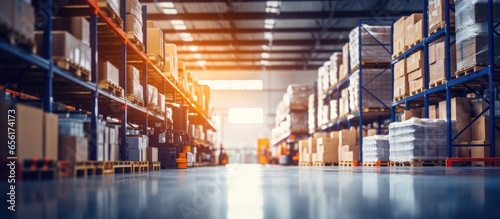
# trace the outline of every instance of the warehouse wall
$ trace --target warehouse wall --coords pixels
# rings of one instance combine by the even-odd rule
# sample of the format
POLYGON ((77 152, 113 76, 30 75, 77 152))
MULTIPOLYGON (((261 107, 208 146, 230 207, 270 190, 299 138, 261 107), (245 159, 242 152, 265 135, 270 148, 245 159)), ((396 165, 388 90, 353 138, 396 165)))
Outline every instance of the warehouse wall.
POLYGON ((317 76, 316 71, 279 71, 267 72, 245 71, 220 71, 216 72, 210 71, 197 71, 192 73, 196 80, 263 80, 264 89, 260 91, 212 91, 211 96, 211 101, 216 113, 222 117, 222 126, 220 129, 222 143, 225 147, 232 148, 255 147, 257 137, 270 137, 270 130, 274 126, 275 110, 278 103, 282 98, 288 85, 293 83, 304 84, 310 84, 312 85, 317 76), (256 107, 263 108, 264 112, 264 124, 228 124, 227 112, 229 107, 256 107))

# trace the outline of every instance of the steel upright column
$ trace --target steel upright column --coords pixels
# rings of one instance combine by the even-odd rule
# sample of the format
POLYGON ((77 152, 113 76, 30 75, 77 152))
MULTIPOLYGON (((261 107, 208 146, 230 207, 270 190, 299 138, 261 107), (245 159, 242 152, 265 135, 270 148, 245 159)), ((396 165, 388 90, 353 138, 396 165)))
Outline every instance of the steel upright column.
POLYGON ((362 102, 363 96, 362 97, 364 87, 363 83, 362 64, 362 46, 363 48, 362 41, 362 30, 367 31, 365 28, 362 28, 362 22, 359 22, 358 29, 358 52, 359 56, 358 71, 358 87, 359 85, 358 92, 358 110, 359 114, 358 121, 358 126, 359 154, 359 162, 362 162, 362 158, 363 136, 363 132, 362 128, 363 124, 363 111, 362 106, 363 106, 362 102))
MULTIPOLYGON (((127 105, 127 99, 125 99, 125 105, 122 113, 121 122, 120 150, 120 154, 121 160, 126 160, 126 152, 125 154, 127 141, 126 137, 127 133, 127 116, 128 112, 127 105)), ((124 41, 123 45, 122 43, 121 70, 120 85, 123 89, 124 94, 128 93, 127 92, 127 45, 124 41)), ((120 0, 120 14, 123 20, 123 26, 126 26, 126 0, 120 0)))
POLYGON ((495 151, 496 143, 495 135, 496 131, 495 124, 495 116, 496 118, 495 109, 495 99, 494 84, 495 80, 494 76, 495 70, 495 55, 494 28, 496 24, 494 24, 494 9, 493 0, 488 0, 488 36, 489 70, 489 75, 488 73, 489 83, 488 87, 489 91, 489 105, 490 121, 489 125, 490 135, 489 142, 490 140, 490 157, 496 157, 495 151))
MULTIPOLYGON (((423 76, 424 84, 424 91, 430 89, 429 88, 429 77, 430 79, 429 70, 429 53, 428 42, 425 40, 428 36, 428 0, 425 0, 423 4, 423 36, 423 45, 424 59, 423 64, 424 72, 423 76)), ((429 118, 429 95, 424 92, 424 118, 429 118)))
MULTIPOLYGON (((445 30, 445 47, 446 45, 445 54, 445 74, 446 80, 448 83, 451 79, 451 72, 450 65, 451 67, 450 56, 450 25, 449 1, 443 1, 445 2, 444 6, 445 10, 445 23, 446 21, 445 30)), ((451 87, 446 82, 446 111, 447 125, 446 130, 447 144, 447 157, 450 158, 452 154, 452 146, 451 148, 452 143, 451 141, 453 137, 452 134, 451 108, 451 87)))
MULTIPOLYGON (((143 37, 144 53, 147 54, 147 6, 143 4, 142 9, 142 22, 143 26, 142 27, 143 37)), ((148 76, 147 78, 148 72, 148 63, 146 60, 143 66, 143 92, 144 104, 147 109, 149 103, 148 98, 148 90, 147 86, 148 76)), ((148 134, 147 130, 148 130, 149 123, 148 125, 149 116, 149 111, 144 118, 143 129, 143 134, 147 135, 148 134)))
POLYGON ((49 61, 49 68, 44 74, 44 86, 43 107, 45 112, 52 112, 53 92, 53 81, 54 73, 53 71, 54 63, 52 59, 52 47, 53 43, 52 34, 52 12, 53 4, 52 0, 45 0, 46 4, 44 4, 45 8, 42 8, 43 12, 45 12, 46 17, 45 21, 45 25, 43 29, 44 32, 43 37, 43 57, 49 61))
POLYGON ((98 72, 98 53, 97 48, 98 50, 97 25, 97 15, 93 13, 90 17, 90 35, 91 57, 91 82, 95 85, 95 89, 91 91, 91 118, 90 143, 88 151, 90 160, 97 160, 97 149, 98 127, 98 88, 97 84, 98 72))

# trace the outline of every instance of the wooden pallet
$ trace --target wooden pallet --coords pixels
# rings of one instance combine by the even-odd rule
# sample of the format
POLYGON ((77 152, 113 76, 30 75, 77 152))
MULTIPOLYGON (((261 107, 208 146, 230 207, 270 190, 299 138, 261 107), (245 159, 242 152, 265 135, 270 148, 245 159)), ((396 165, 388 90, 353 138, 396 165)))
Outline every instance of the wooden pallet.
POLYGON ((430 29, 429 30, 429 35, 431 35, 435 33, 444 28, 445 28, 446 24, 445 21, 442 21, 440 22, 436 25, 430 29))
POLYGON ((124 92, 123 88, 122 88, 114 83, 114 82, 107 80, 103 80, 99 82, 99 86, 100 88, 108 91, 116 96, 121 97, 123 97, 124 93, 124 92))
POLYGON ((313 161, 312 166, 339 166, 339 165, 338 161, 337 163, 327 162, 314 162, 313 161))
POLYGON ((89 161, 79 161, 75 162, 71 161, 59 161, 57 164, 57 176, 60 177, 86 177, 96 175, 96 167, 95 167, 93 162, 89 161))
POLYGON ((54 64, 60 68, 69 72, 81 78, 85 81, 90 81, 91 77, 90 72, 87 70, 78 65, 72 61, 69 60, 65 58, 57 58, 55 59, 54 60, 54 64))
POLYGON ((149 171, 159 171, 161 168, 161 162, 157 161, 158 162, 149 162, 149 171))
POLYGON ((56 161, 48 160, 38 160, 34 159, 36 160, 27 160, 23 161, 21 169, 22 177, 23 180, 36 180, 53 179, 56 177, 57 169, 56 161))
POLYGON ((36 45, 35 41, 31 38, 27 37, 23 34, 12 28, 7 26, 0 23, 0 37, 4 39, 10 43, 12 45, 25 51, 29 53, 36 53, 36 45))
POLYGON ((414 90, 411 90, 410 93, 411 95, 415 95, 419 93, 423 92, 424 87, 423 89, 423 87, 419 88, 418 88, 414 90))
POLYGON ((141 172, 145 172, 149 171, 149 162, 145 161, 134 161, 132 164, 132 168, 133 172, 139 173, 141 172))
POLYGON ((160 56, 156 54, 148 54, 148 59, 152 62, 161 70, 165 69, 164 68, 164 62, 161 57, 162 56, 160 56))
POLYGON ((392 56, 393 59, 395 59, 400 56, 405 52, 403 51, 398 51, 400 52, 395 52, 392 56))
POLYGON ((160 110, 158 106, 152 103, 149 103, 147 107, 149 110, 156 112, 160 112, 160 110))
POLYGON ((142 98, 137 97, 133 95, 128 95, 127 98, 127 100, 135 104, 140 106, 144 106, 144 102, 142 98))
MULTIPOLYGON (((390 62, 378 61, 362 61, 361 64, 362 67, 367 68, 386 68, 390 66, 390 62)), ((359 64, 358 64, 351 69, 350 73, 353 73, 359 69, 359 64)))
POLYGON ((123 28, 123 21, 118 14, 113 11, 113 10, 107 2, 108 1, 98 1, 97 4, 97 6, 101 8, 101 10, 107 14, 115 23, 118 27, 123 28))
POLYGON ((420 39, 416 39, 414 42, 410 43, 410 48, 414 47, 415 46, 419 43, 423 41, 423 38, 418 38, 420 39))
POLYGON ((299 162, 298 166, 312 166, 312 163, 310 162, 299 162))
POLYGON ((407 166, 414 167, 433 166, 445 166, 445 161, 425 161, 413 160, 411 161, 406 161, 402 162, 398 161, 392 161, 390 162, 390 166, 407 166))
POLYGON ((471 73, 476 72, 488 66, 485 64, 480 64, 478 65, 474 65, 466 67, 456 71, 455 74, 455 75, 457 78, 460 77, 471 74, 471 73))
POLYGON ((102 161, 98 162, 94 162, 94 164, 96 171, 96 175, 114 175, 114 163, 110 161, 102 161))
POLYGON ((429 88, 432 88, 437 87, 446 83, 446 78, 442 78, 440 79, 439 79, 435 81, 429 83, 429 88))
POLYGON ((137 38, 133 32, 134 31, 128 31, 126 34, 128 40, 141 51, 144 52, 145 50, 144 44, 143 44, 141 40, 137 38))
POLYGON ((394 97, 394 101, 399 101, 404 99, 409 96, 407 94, 403 94, 405 95, 402 95, 394 97))
POLYGON ((358 166, 358 161, 339 161, 339 166, 348 167, 354 166, 358 166))
POLYGON ((368 167, 378 167, 383 166, 387 167, 390 166, 390 162, 388 161, 379 161, 381 160, 374 162, 363 162, 362 165, 368 167))
POLYGON ((130 161, 115 161, 113 166, 115 174, 116 173, 132 173, 133 171, 132 164, 134 163, 130 161))

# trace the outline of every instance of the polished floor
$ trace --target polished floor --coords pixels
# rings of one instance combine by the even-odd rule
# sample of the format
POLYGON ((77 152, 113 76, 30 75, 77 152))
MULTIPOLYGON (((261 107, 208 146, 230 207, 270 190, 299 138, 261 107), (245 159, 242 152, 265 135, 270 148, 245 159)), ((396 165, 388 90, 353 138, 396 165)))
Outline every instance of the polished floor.
MULTIPOLYGON (((65 179, 61 181, 25 182, 18 185, 17 194, 17 218, 46 218, 83 219, 106 218, 115 219, 138 218, 172 218, 176 219, 199 218, 223 219, 228 218, 240 219, 337 218, 369 219, 378 218, 500 218, 500 168, 453 168, 435 167, 413 168, 383 168, 295 167, 249 165, 230 165, 225 167, 194 168, 185 170, 166 170, 141 174, 121 174, 106 177, 98 176, 85 179, 65 179)), ((0 214, 0 218, 11 218, 4 215, 0 214)))

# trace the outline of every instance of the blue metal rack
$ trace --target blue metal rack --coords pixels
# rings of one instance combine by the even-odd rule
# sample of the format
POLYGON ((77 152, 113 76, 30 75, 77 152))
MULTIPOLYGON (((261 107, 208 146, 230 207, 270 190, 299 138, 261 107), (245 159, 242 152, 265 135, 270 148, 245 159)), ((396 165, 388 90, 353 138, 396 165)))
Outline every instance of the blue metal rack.
POLYGON ((490 119, 489 127, 490 135, 489 144, 480 145, 474 144, 465 145, 451 144, 481 116, 488 111, 490 115, 495 115, 494 107, 495 97, 495 87, 497 84, 495 76, 496 67, 494 63, 495 53, 494 43, 495 37, 500 37, 500 34, 495 30, 500 24, 495 24, 493 18, 493 0, 488 0, 488 52, 489 62, 487 67, 472 73, 456 78, 452 77, 450 48, 453 43, 451 38, 454 33, 450 27, 450 11, 455 11, 455 6, 444 0, 445 14, 445 28, 437 31, 429 36, 428 31, 427 12, 428 0, 423 1, 423 23, 424 41, 409 49, 391 62, 392 67, 397 62, 407 57, 418 50, 423 49, 424 53, 424 91, 401 100, 392 103, 391 116, 392 121, 395 121, 395 108, 401 105, 405 105, 406 109, 410 109, 410 103, 416 101, 423 101, 424 105, 424 117, 429 118, 429 96, 434 95, 438 96, 442 99, 446 99, 447 123, 446 133, 447 145, 447 156, 452 157, 452 147, 467 146, 489 146, 491 156, 495 156, 495 130, 500 130, 495 124, 495 118, 490 119), (457 96, 452 93, 457 86, 463 86, 469 93, 473 93, 482 96, 467 85, 472 82, 481 83, 487 82, 488 98, 480 97, 489 104, 488 108, 478 115, 462 130, 457 130, 457 134, 452 134, 451 111, 451 97, 457 96), (445 38, 445 69, 446 83, 429 89, 429 56, 428 52, 429 44, 442 36, 445 38), (445 92, 445 96, 441 95, 445 92))
MULTIPOLYGON (((387 74, 391 74, 391 71, 387 70, 380 72, 372 79, 367 82, 363 82, 362 78, 363 72, 363 67, 370 67, 363 65, 362 49, 366 46, 379 46, 385 49, 390 56, 392 53, 392 44, 384 44, 375 36, 371 34, 365 29, 364 25, 391 26, 391 43, 392 39, 393 20, 389 19, 361 19, 357 27, 359 32, 358 41, 358 51, 360 63, 358 67, 359 75, 359 89, 358 97, 359 95, 358 109, 353 111, 350 108, 347 116, 331 122, 327 125, 323 126, 323 131, 329 132, 335 130, 339 130, 345 127, 350 128, 351 124, 356 122, 359 127, 358 135, 360 148, 359 161, 362 162, 363 132, 362 126, 370 122, 376 121, 380 123, 383 119, 390 119, 391 113, 388 113, 391 108, 384 103, 378 98, 372 94, 366 86, 380 78, 381 75, 387 74), (379 102, 388 109, 386 112, 364 112, 363 93, 366 93, 379 102), (366 44, 368 43, 363 43, 362 36, 363 31, 367 32, 376 43, 366 44)), ((329 101, 335 98, 338 100, 340 99, 340 91, 347 88, 350 84, 349 77, 340 81, 334 86, 333 85, 323 97, 322 95, 324 101, 329 101)), ((348 63, 344 63, 351 72, 350 60, 348 60, 348 63)), ((390 67, 390 63, 388 59, 386 66, 388 68, 390 67)), ((337 112, 339 112, 340 104, 337 104, 337 112)), ((382 65, 377 65, 377 67, 383 67, 384 62, 382 65)))

